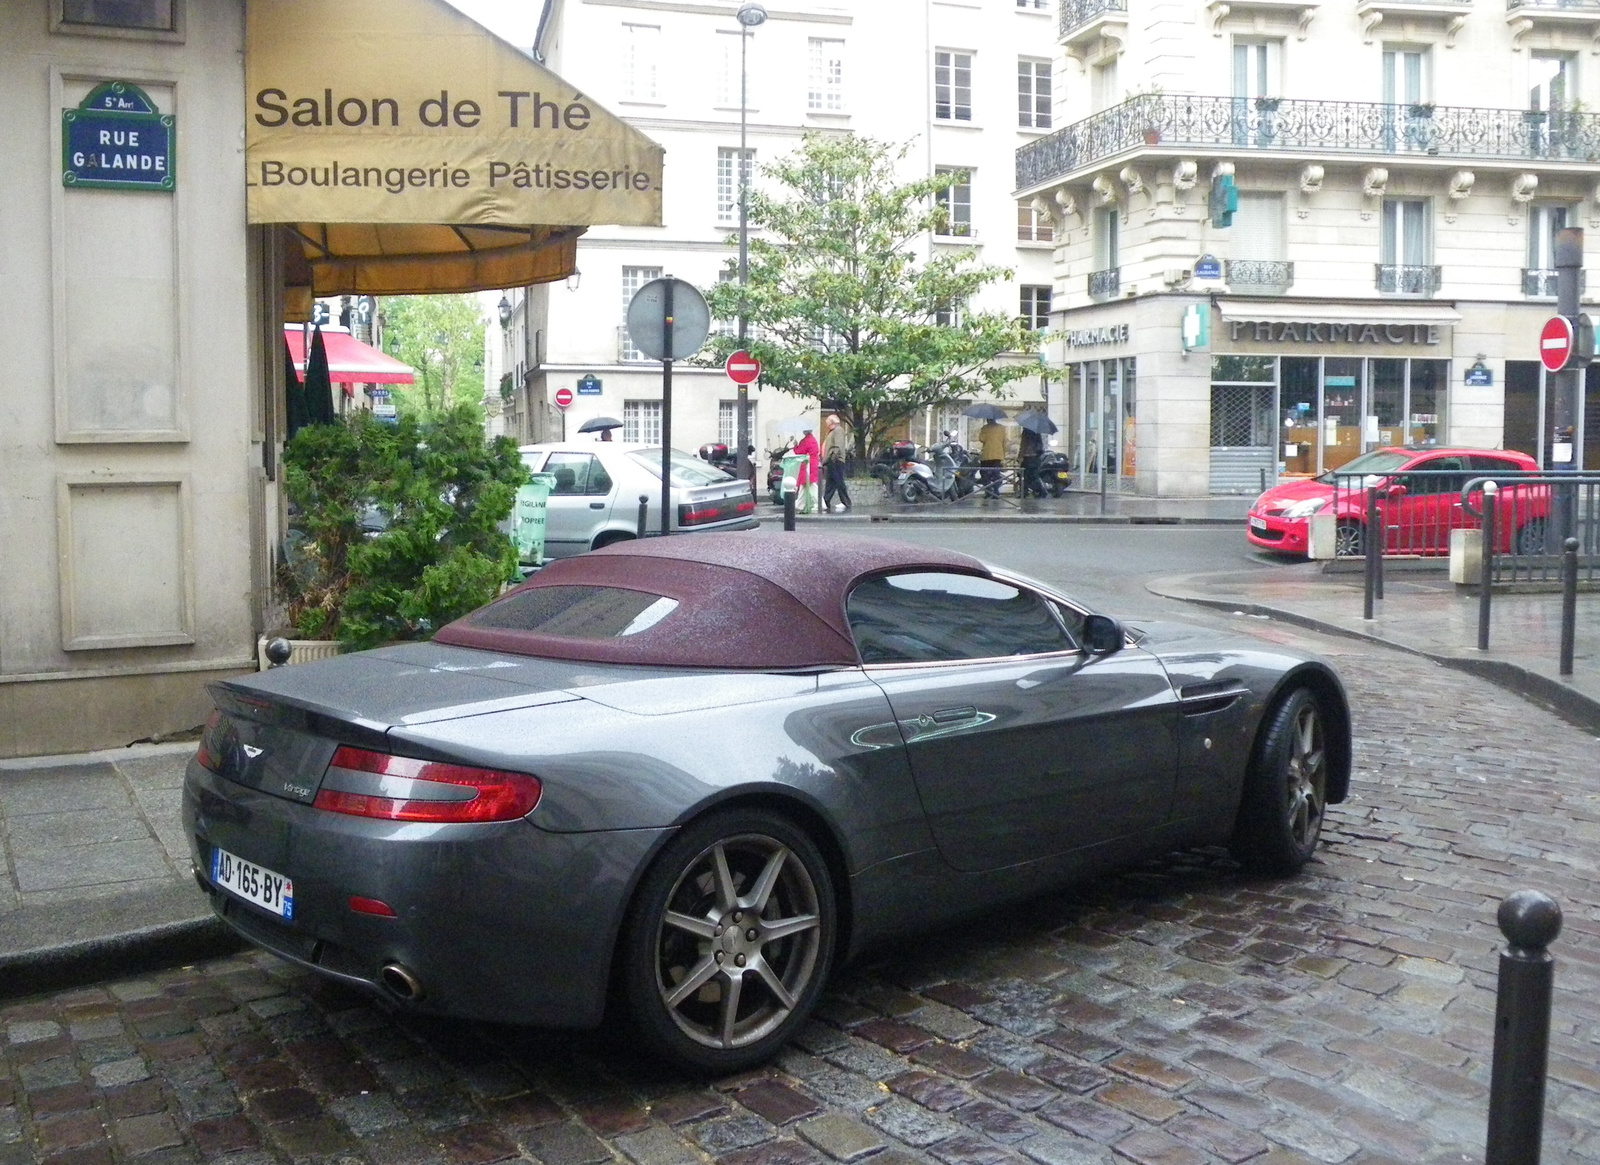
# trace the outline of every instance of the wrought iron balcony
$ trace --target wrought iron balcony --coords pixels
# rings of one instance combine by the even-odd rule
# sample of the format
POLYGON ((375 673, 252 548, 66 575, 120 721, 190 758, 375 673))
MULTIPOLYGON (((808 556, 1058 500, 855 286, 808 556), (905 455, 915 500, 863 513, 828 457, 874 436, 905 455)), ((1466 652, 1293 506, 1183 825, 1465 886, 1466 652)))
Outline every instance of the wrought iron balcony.
POLYGON ((1242 151, 1315 156, 1340 155, 1548 162, 1600 162, 1600 114, 1560 111, 1548 113, 1511 109, 1288 99, 1252 99, 1191 95, 1146 94, 1137 96, 1018 148, 1015 161, 1017 190, 1030 190, 1139 150, 1212 150, 1237 156, 1242 151))
POLYGON ((1242 259, 1238 260, 1226 260, 1224 264, 1224 277, 1230 287, 1256 289, 1286 289, 1293 285, 1294 263, 1286 261, 1275 261, 1242 259))
POLYGON ((1108 12, 1127 12, 1127 0, 1060 0, 1059 17, 1059 34, 1063 37, 1102 14, 1108 12))
POLYGON ((1120 293, 1120 268, 1114 267, 1104 270, 1092 272, 1087 277, 1087 290, 1090 297, 1099 299, 1114 297, 1120 293))
MULTIPOLYGON (((1558 278, 1556 269, 1523 269, 1522 276, 1523 293, 1528 296, 1537 297, 1555 297, 1558 293, 1558 278)), ((1581 294, 1586 291, 1586 271, 1579 270, 1579 289, 1581 294)))
POLYGON ((1550 11, 1568 11, 1600 13, 1600 0, 1507 0, 1507 12, 1531 9, 1536 13, 1550 11))
POLYGON ((1438 292, 1442 283, 1442 269, 1438 266, 1401 265, 1380 263, 1375 265, 1377 290, 1381 293, 1401 295, 1428 296, 1438 292))

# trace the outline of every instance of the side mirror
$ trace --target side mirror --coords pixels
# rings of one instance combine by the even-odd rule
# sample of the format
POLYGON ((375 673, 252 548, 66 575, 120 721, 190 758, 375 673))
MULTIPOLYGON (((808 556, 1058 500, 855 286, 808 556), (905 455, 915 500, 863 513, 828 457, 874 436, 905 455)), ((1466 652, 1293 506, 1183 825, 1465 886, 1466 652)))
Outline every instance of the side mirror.
POLYGON ((1386 492, 1388 497, 1392 499, 1397 499, 1402 497, 1407 493, 1407 489, 1405 485, 1398 483, 1393 483, 1388 486, 1386 492))
POLYGON ((1082 637, 1085 649, 1091 654, 1098 655, 1109 654, 1121 649, 1125 643, 1125 633, 1121 625, 1116 619, 1100 614, 1090 614, 1085 617, 1082 628, 1082 637))

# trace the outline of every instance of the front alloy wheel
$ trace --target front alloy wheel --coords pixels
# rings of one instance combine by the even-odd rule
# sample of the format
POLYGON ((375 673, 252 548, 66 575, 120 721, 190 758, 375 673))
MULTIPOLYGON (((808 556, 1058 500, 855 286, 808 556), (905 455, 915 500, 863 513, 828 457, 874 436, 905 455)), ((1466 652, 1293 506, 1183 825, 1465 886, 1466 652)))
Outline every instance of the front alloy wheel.
POLYGON ((1267 716, 1245 783, 1233 840, 1234 853, 1247 864, 1267 872, 1286 875, 1295 873, 1313 856, 1326 814, 1328 761, 1323 713, 1315 695, 1303 687, 1290 692, 1267 716))
POLYGON ((807 1015, 821 988, 832 953, 836 915, 827 867, 809 836, 781 817, 760 811, 738 811, 707 818, 688 827, 666 848, 641 887, 625 941, 630 1008, 642 1032, 659 1054, 693 1070, 729 1072, 759 1063, 775 1052, 807 1015))

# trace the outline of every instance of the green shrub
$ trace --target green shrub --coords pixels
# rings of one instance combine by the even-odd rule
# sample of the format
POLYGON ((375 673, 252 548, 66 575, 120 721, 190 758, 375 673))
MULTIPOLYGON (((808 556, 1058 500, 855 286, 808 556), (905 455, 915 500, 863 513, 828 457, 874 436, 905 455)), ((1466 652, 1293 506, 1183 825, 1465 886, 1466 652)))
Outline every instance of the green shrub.
POLYGON ((503 583, 516 578, 517 556, 513 543, 497 526, 511 514, 517 488, 527 481, 527 472, 510 438, 486 442, 474 408, 463 406, 425 421, 403 415, 398 424, 385 424, 362 412, 343 423, 305 426, 285 448, 286 493, 295 510, 290 523, 301 535, 286 540, 286 561, 278 576, 296 633, 309 638, 336 638, 357 649, 395 640, 426 639, 439 627, 494 598, 503 583), (372 511, 387 517, 387 528, 377 533, 362 530, 362 518, 372 511))

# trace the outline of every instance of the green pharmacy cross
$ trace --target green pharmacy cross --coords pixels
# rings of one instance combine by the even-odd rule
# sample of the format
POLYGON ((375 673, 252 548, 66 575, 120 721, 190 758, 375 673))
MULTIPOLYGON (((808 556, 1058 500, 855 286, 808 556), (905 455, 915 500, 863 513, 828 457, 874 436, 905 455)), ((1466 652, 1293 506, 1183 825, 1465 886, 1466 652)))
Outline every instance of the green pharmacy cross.
POLYGON ((129 82, 113 81, 96 86, 75 109, 62 110, 62 149, 63 183, 65 187, 170 192, 175 188, 174 150, 175 142, 175 116, 161 113, 143 90, 129 82))

